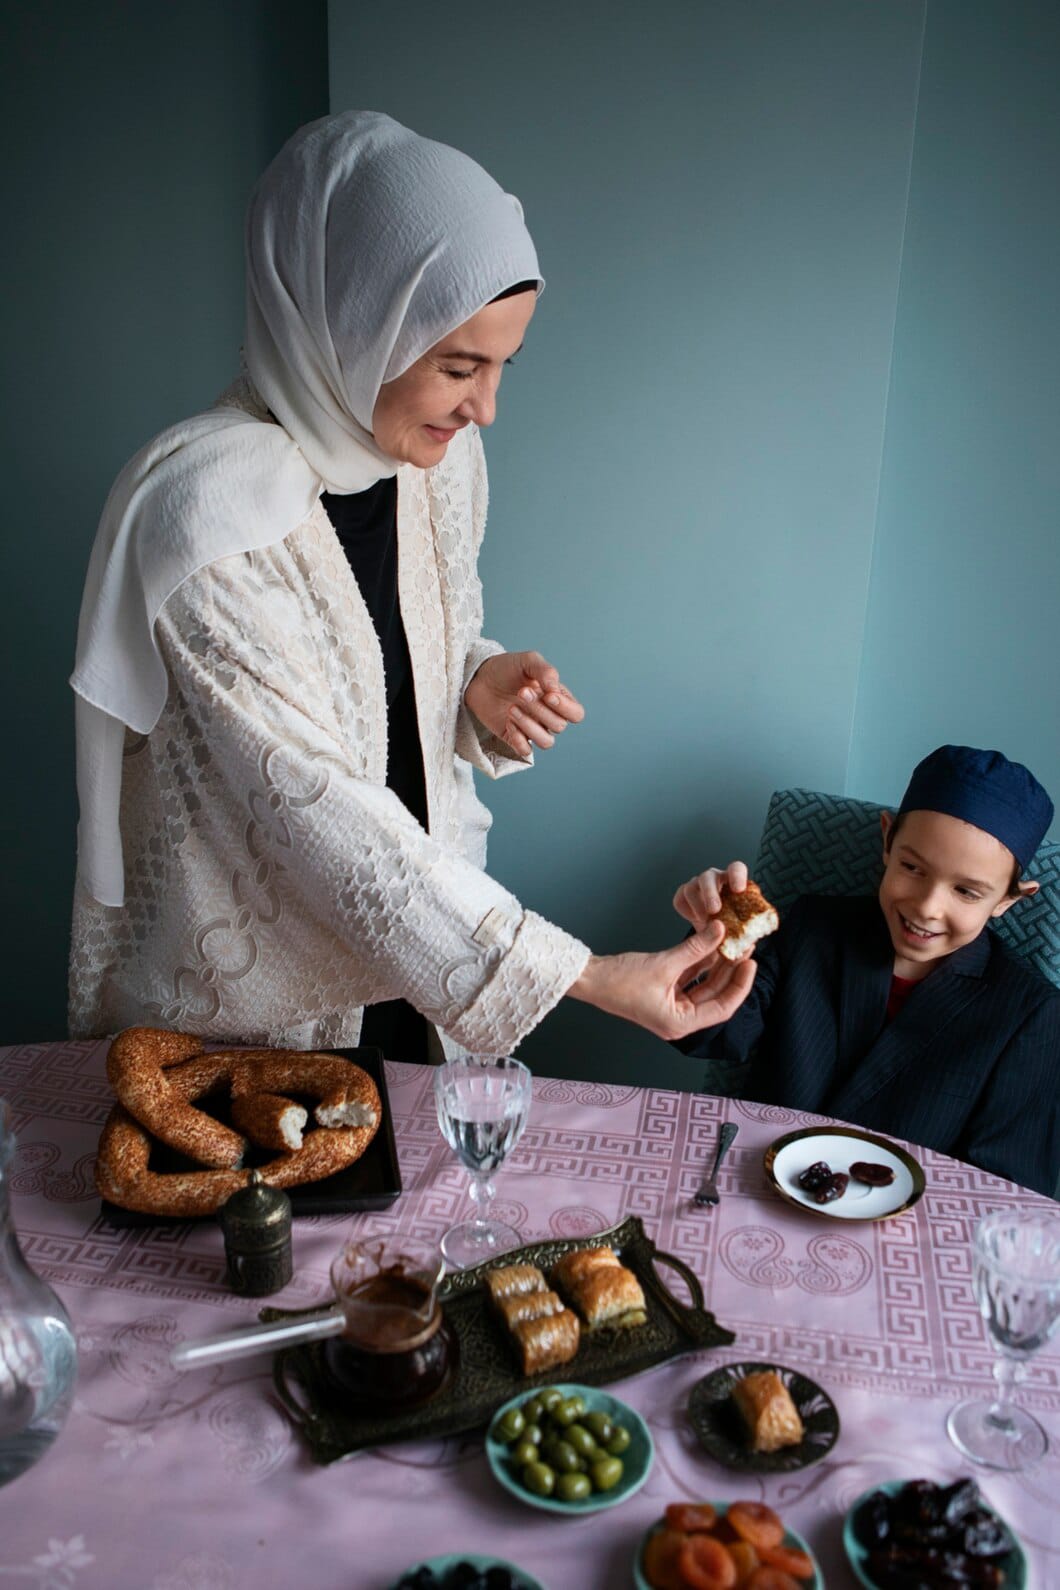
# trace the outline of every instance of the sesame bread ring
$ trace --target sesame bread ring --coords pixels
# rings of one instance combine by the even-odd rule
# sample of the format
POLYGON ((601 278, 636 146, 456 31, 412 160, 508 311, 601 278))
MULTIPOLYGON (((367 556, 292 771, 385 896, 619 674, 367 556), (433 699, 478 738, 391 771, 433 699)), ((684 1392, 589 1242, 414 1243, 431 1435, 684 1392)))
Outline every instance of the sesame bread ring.
POLYGON ((375 1083, 363 1069, 339 1057, 315 1053, 273 1051, 236 1053, 231 1076, 233 1105, 249 1094, 298 1092, 316 1098, 315 1119, 323 1127, 376 1128, 380 1117, 381 1103, 375 1083))
POLYGON ((230 1113, 233 1124, 258 1146, 281 1151, 293 1151, 302 1147, 304 1130, 309 1115, 304 1107, 285 1097, 270 1093, 252 1093, 233 1096, 230 1113))
POLYGON ((148 1214, 195 1218, 214 1214, 234 1192, 249 1184, 251 1171, 215 1168, 171 1174, 152 1172, 148 1167, 152 1144, 152 1137, 119 1103, 110 1112, 101 1135, 95 1166, 95 1183, 101 1195, 119 1207, 148 1214))
MULTIPOLYGON (((266 1184, 286 1188, 324 1179, 359 1159, 377 1131, 382 1111, 375 1084, 360 1068, 333 1056, 245 1050, 202 1055, 170 1067, 169 1084, 174 1099, 185 1105, 216 1087, 219 1077, 232 1079, 238 1061, 249 1062, 240 1097, 249 1106, 258 1097, 249 1088, 255 1078, 266 1087, 270 1077, 283 1078, 272 1085, 290 1086, 349 1114, 354 1106, 372 1119, 359 1126, 326 1127, 311 1131, 295 1152, 283 1153, 259 1169, 266 1184), (336 1102, 335 1095, 342 1091, 337 1068, 349 1074, 347 1094, 336 1102)), ((218 1167, 196 1171, 164 1173, 149 1169, 152 1135, 120 1103, 111 1111, 101 1136, 96 1165, 96 1186, 104 1197, 123 1208, 151 1214, 191 1218, 213 1214, 237 1190, 249 1183, 250 1169, 218 1167)), ((267 1109, 274 1112, 277 1105, 295 1109, 290 1100, 270 1099, 267 1109)))
POLYGON ((106 1065, 108 1080, 128 1113, 164 1143, 209 1168, 235 1169, 241 1164, 246 1145, 245 1139, 190 1103, 232 1075, 232 1053, 203 1055, 201 1037, 141 1027, 128 1029, 117 1036, 109 1049, 106 1065), (174 1070, 188 1064, 199 1068, 193 1080, 187 1073, 179 1090, 172 1081, 174 1070))

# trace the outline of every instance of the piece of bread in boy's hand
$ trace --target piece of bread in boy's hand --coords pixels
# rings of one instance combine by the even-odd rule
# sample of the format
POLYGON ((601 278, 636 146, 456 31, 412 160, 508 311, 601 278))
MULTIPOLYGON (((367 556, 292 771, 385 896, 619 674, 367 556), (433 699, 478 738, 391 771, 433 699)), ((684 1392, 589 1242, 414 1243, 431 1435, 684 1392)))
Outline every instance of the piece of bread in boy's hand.
POLYGON ((749 880, 743 892, 733 892, 727 883, 721 886, 720 893, 722 904, 718 919, 725 928, 725 937, 720 946, 720 954, 729 961, 737 961, 746 955, 758 940, 777 930, 779 923, 778 913, 764 897, 756 884, 749 880))

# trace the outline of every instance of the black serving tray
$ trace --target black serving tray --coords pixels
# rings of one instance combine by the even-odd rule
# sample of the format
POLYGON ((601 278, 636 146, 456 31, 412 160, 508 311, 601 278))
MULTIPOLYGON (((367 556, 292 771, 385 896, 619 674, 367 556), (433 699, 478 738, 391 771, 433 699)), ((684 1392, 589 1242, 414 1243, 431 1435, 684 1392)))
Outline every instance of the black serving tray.
MULTIPOLYGON (((385 1075, 384 1055, 377 1047, 360 1047, 330 1051, 360 1066, 375 1081, 383 1110, 380 1127, 363 1155, 356 1162, 324 1180, 288 1189, 293 1216, 326 1215, 380 1210, 391 1206, 403 1191, 385 1075)), ((195 1223, 185 1216, 163 1216, 124 1209, 105 1199, 101 1201, 101 1217, 113 1227, 165 1227, 195 1223)), ((174 1172, 203 1168, 177 1152, 160 1144, 152 1151, 151 1170, 174 1172)), ((274 1151, 254 1150, 244 1161, 249 1167, 275 1157, 274 1151)), ((228 1125, 222 1109, 211 1100, 211 1112, 228 1125)), ((216 1219, 212 1214, 201 1219, 216 1219)))
MULTIPOLYGON (((362 1448, 404 1440, 446 1436, 485 1427, 497 1406, 521 1392, 559 1380, 597 1386, 625 1378, 685 1352, 731 1344, 736 1338, 705 1307, 700 1279, 679 1259, 660 1251, 645 1232, 640 1217, 632 1216, 618 1226, 590 1238, 549 1240, 530 1244, 474 1268, 446 1275, 439 1289, 446 1317, 458 1340, 458 1368, 430 1402, 392 1413, 356 1406, 331 1375, 321 1342, 301 1344, 281 1350, 274 1359, 274 1379, 279 1397, 319 1463, 328 1464, 362 1448), (639 1279, 646 1298, 647 1324, 632 1330, 603 1330, 583 1338, 578 1352, 569 1363, 536 1376, 522 1376, 505 1332, 489 1304, 483 1276, 499 1264, 532 1263, 547 1273, 564 1252, 607 1244, 639 1279), (691 1306, 673 1295, 658 1272, 658 1265, 669 1266, 682 1277, 692 1300, 691 1306)), ((266 1307, 259 1316, 267 1322, 296 1316, 298 1312, 266 1307)))

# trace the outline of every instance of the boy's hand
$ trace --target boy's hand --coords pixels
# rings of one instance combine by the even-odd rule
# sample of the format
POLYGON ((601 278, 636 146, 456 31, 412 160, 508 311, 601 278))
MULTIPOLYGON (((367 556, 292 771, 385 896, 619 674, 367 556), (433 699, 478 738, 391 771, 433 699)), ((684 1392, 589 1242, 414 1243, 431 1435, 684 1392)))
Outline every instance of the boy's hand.
POLYGON ((747 888, 748 868, 742 861, 732 861, 726 869, 709 868, 682 885, 677 891, 673 900, 674 909, 698 932, 711 923, 721 910, 720 887, 727 883, 732 892, 741 893, 747 888))

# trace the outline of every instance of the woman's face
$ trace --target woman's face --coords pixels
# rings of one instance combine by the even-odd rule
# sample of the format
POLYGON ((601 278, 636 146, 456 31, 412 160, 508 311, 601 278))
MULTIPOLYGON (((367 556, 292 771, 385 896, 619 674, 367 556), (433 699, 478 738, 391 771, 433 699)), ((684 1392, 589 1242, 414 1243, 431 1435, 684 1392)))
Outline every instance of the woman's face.
POLYGON ((372 416, 372 434, 381 450, 395 460, 425 469, 440 462, 455 433, 472 421, 481 427, 492 424, 503 365, 519 351, 536 304, 536 293, 530 290, 490 303, 432 347, 402 375, 381 387, 372 416))

